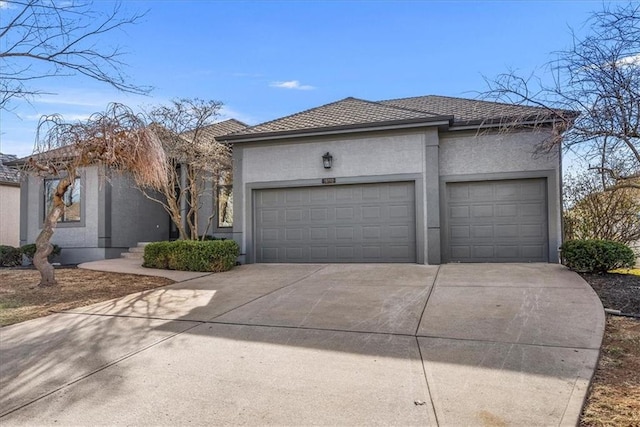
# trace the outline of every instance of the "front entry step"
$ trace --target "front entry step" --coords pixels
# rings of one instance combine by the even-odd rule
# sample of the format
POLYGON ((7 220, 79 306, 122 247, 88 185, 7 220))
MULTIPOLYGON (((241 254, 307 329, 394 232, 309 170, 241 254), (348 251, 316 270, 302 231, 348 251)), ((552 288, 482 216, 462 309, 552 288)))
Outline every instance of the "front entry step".
POLYGON ((121 253, 121 257, 124 258, 133 259, 137 259, 141 260, 143 259, 144 251, 144 247, 151 242, 138 242, 137 246, 129 248, 128 252, 125 252, 121 253))

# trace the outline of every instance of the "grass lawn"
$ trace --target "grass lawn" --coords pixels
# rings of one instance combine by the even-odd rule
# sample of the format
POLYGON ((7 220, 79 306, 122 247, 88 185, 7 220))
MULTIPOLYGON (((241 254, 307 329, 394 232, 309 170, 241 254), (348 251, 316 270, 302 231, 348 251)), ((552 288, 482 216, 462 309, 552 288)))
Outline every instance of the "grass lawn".
POLYGON ((64 268, 56 269, 56 277, 59 283, 59 287, 45 288, 40 288, 36 286, 39 281, 39 273, 32 269, 24 269, 2 268, 0 272, 0 327, 48 315, 52 313, 71 309, 127 295, 133 293, 171 284, 173 280, 157 277, 94 271, 74 268, 64 268))

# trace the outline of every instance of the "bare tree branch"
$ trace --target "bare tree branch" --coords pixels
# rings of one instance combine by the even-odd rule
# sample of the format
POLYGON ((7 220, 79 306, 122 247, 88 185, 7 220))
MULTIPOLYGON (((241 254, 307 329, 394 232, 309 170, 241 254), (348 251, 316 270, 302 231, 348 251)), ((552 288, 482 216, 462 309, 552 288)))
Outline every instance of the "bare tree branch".
POLYGON ((588 23, 588 34, 580 39, 574 35, 570 49, 554 52, 558 59, 549 63, 543 71, 549 73, 553 79, 554 85, 545 85, 541 79, 524 78, 511 71, 487 81, 489 88, 484 97, 521 104, 539 106, 557 112, 567 111, 575 114, 558 114, 564 123, 556 133, 543 143, 542 148, 547 149, 560 145, 578 154, 588 163, 596 163, 595 169, 602 173, 608 188, 635 187, 639 186, 640 168, 640 5, 635 2, 624 5, 607 6, 600 12, 594 13, 588 23))
POLYGON ((33 85, 36 80, 69 76, 80 74, 109 85, 121 91, 144 94, 149 92, 151 88, 134 85, 123 72, 124 64, 121 59, 124 53, 121 47, 104 45, 105 36, 140 21, 145 14, 140 13, 124 16, 119 2, 107 13, 98 13, 92 10, 90 1, 74 0, 63 2, 44 0, 9 0, 2 3, 4 6, 0 15, 0 109, 7 109, 9 102, 15 99, 27 99, 41 94, 43 90, 33 85))
POLYGON ((208 217, 203 233, 200 229, 199 215, 203 204, 203 196, 208 195, 215 198, 220 177, 231 174, 231 153, 229 147, 216 141, 215 136, 210 133, 210 127, 218 118, 222 103, 215 101, 206 101, 199 99, 176 99, 170 105, 157 107, 148 112, 148 120, 153 123, 151 127, 162 141, 166 156, 167 185, 161 190, 165 199, 161 204, 168 213, 178 230, 181 239, 194 239, 203 238, 215 216, 215 212, 208 217))

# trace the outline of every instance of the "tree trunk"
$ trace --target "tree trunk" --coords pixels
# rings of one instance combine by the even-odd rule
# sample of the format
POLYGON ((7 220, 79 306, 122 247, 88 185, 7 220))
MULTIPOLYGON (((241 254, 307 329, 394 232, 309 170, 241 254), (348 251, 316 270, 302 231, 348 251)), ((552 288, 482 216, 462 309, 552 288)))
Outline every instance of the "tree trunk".
MULTIPOLYGON (((59 182, 53 197, 53 206, 45 218, 41 231, 36 240, 36 250, 33 260, 33 264, 39 272, 41 276, 39 287, 49 287, 59 285, 55 278, 55 269, 49 262, 48 257, 53 250, 53 245, 49 242, 54 233, 57 223, 65 208, 63 197, 68 188, 72 185, 75 179, 63 178, 59 182)), ((72 176, 76 177, 74 172, 72 176)))

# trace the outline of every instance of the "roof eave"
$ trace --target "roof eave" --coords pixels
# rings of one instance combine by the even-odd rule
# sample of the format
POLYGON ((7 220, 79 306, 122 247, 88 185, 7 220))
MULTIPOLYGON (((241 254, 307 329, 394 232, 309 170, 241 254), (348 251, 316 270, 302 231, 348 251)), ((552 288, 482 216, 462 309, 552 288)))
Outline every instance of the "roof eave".
POLYGON ((559 121, 563 121, 563 119, 556 117, 547 117, 549 118, 512 119, 514 118, 505 119, 503 118, 476 120, 471 120, 454 122, 449 129, 451 131, 476 130, 483 129, 516 126, 537 126, 552 125, 559 121))
POLYGON ((230 144, 292 138, 341 134, 346 133, 368 132, 377 131, 401 129, 407 129, 423 127, 449 127, 453 120, 453 116, 434 116, 434 117, 414 119, 367 123, 361 123, 350 125, 335 126, 319 128, 293 130, 251 134, 231 135, 219 137, 219 140, 230 144))

